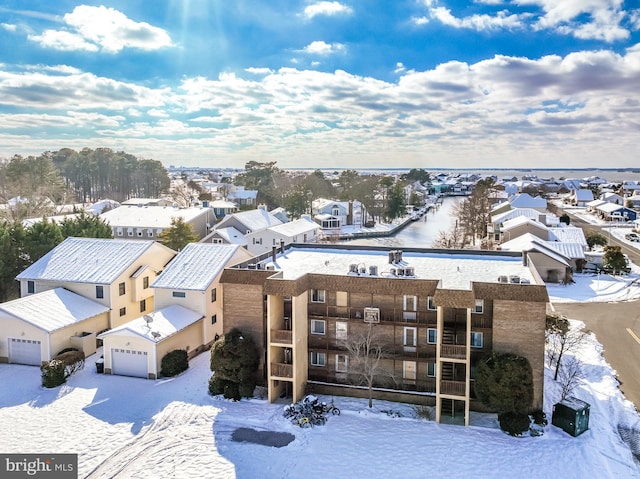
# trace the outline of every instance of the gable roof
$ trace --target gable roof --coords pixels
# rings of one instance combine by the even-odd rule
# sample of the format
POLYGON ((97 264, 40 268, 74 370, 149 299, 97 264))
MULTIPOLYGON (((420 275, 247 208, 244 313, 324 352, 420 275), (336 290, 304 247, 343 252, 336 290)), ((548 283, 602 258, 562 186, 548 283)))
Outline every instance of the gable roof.
POLYGON ((588 189, 580 189, 575 191, 575 197, 577 201, 587 202, 595 200, 594 199, 592 190, 588 189))
POLYGON ((257 231, 281 224, 283 223, 272 214, 261 208, 230 214, 223 218, 216 228, 217 229, 234 219, 252 231, 257 231))
POLYGON ((532 197, 527 193, 523 193, 518 195, 510 201, 512 207, 517 208, 546 208, 547 204, 546 198, 538 197, 532 197))
MULTIPOLYGON (((16 279, 70 282, 101 284, 111 284, 144 253, 155 245, 155 241, 139 240, 88 238, 79 238, 69 237, 17 276, 16 279)), ((156 247, 167 248, 158 243, 156 247)))
POLYGON ((582 228, 577 227, 570 225, 566 226, 561 226, 555 227, 550 229, 550 240, 555 241, 567 243, 576 243, 581 245, 586 248, 587 242, 582 228))
POLYGON ((204 317, 202 315, 179 305, 171 305, 128 322, 124 324, 98 335, 99 339, 112 335, 126 333, 124 334, 140 336, 150 342, 157 343, 164 340, 198 321, 204 317), (149 323, 146 319, 150 319, 149 323))
POLYGON ((545 225, 536 220, 530 218, 526 216, 518 216, 503 222, 501 229, 504 232, 517 227, 524 225, 529 225, 537 228, 543 231, 548 231, 549 228, 545 225))
POLYGON ((246 238, 240 231, 233 227, 225 227, 223 228, 216 229, 200 241, 204 243, 209 241, 215 237, 220 237, 225 241, 230 244, 236 244, 242 246, 249 244, 246 238))
POLYGON ((314 230, 321 229, 320 225, 310 219, 306 218, 300 218, 300 219, 285 223, 281 225, 275 226, 268 229, 271 231, 278 234, 291 237, 296 235, 301 234, 314 230))
POLYGON ((541 213, 539 211, 529 208, 517 208, 515 209, 509 210, 502 213, 496 214, 492 216, 491 221, 493 223, 503 223, 509 220, 520 216, 524 216, 531 219, 537 220, 540 216, 541 213))
POLYGON ((45 291, 0 304, 0 311, 30 324, 44 331, 51 332, 96 316, 109 311, 109 307, 86 298, 63 288, 57 288, 45 291))
POLYGON ((204 291, 227 265, 240 246, 227 244, 195 243, 191 243, 179 252, 152 284, 152 288, 172 289, 204 291))
POLYGON ((544 241, 532 234, 527 233, 516 238, 501 245, 501 250, 514 251, 530 252, 534 251, 545 255, 566 266, 569 266, 568 257, 567 257, 559 251, 549 246, 548 242, 544 241))
POLYGON ((113 228, 114 227, 170 228, 173 218, 181 218, 188 223, 201 216, 208 215, 213 220, 215 216, 213 212, 210 208, 197 207, 189 208, 181 208, 166 206, 138 206, 126 205, 107 211, 99 216, 113 228))

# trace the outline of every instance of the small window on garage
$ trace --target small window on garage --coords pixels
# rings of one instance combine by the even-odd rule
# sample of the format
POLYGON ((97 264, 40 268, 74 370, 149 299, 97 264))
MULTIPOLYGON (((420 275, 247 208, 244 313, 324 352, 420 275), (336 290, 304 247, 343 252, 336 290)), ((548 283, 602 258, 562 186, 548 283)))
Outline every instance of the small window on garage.
POLYGON ((96 285, 96 298, 101 299, 105 298, 104 297, 104 287, 101 285, 96 285))
POLYGON ((32 294, 35 293, 35 285, 34 281, 27 281, 27 292, 28 294, 32 294))
POLYGON ((186 297, 186 293, 181 291, 173 291, 172 294, 173 297, 180 298, 184 298, 186 297))

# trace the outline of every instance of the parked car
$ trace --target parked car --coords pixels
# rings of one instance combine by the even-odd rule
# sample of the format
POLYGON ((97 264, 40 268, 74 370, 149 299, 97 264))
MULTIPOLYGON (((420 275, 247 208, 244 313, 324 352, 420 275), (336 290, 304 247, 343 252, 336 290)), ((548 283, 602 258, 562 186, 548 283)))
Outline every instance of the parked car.
POLYGON ((640 235, 634 232, 632 232, 625 235, 625 239, 636 242, 640 242, 640 235))

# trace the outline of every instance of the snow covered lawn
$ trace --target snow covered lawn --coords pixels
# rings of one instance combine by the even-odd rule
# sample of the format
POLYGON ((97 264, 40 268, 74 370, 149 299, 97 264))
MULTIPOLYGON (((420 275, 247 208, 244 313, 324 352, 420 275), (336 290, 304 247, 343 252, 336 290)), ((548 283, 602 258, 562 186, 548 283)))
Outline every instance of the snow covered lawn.
MULTIPOLYGON (((343 414, 330 417, 325 426, 299 430, 282 416, 283 405, 256 399, 233 402, 207 395, 207 382, 210 375, 207 352, 192 360, 190 369, 175 379, 153 381, 96 374, 94 363, 96 356, 89 358, 85 370, 70 379, 67 385, 49 391, 40 387, 40 373, 37 367, 0 364, 0 451, 8 453, 79 453, 79 477, 104 478, 175 478, 188 477, 217 478, 377 478, 465 478, 472 477, 495 478, 510 477, 551 478, 617 477, 640 478, 640 470, 617 431, 620 424, 623 430, 640 431, 640 421, 631 404, 622 398, 610 369, 603 361, 594 338, 581 353, 586 379, 574 394, 591 404, 590 429, 576 439, 550 424, 542 437, 512 438, 499 430, 494 415, 473 415, 471 427, 444 425, 417 418, 411 405, 377 401, 369 411, 364 400, 336 397, 335 402, 343 414), (295 440, 282 449, 230 440, 234 431, 241 427, 264 431, 280 431, 295 434, 295 440)), ((545 408, 550 421, 553 403, 559 399, 559 389, 548 374, 545 408)))

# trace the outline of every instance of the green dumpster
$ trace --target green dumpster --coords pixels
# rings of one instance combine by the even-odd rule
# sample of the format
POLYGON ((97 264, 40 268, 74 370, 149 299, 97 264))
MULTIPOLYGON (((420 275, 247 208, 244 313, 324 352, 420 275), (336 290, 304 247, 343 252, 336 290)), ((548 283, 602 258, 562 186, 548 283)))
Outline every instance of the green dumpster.
POLYGON ((588 430, 590 405, 586 402, 573 397, 568 397, 553 406, 552 424, 562 429, 569 434, 575 437, 588 430))

